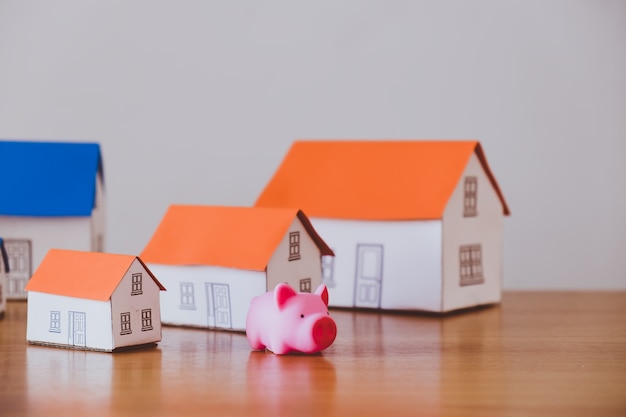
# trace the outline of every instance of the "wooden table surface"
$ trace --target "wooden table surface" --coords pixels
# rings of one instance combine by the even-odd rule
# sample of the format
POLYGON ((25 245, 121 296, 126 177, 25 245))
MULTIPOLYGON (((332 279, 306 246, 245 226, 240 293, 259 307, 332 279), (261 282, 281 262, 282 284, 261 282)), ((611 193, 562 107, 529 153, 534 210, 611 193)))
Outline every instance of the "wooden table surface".
POLYGON ((154 348, 112 354, 32 346, 25 342, 26 302, 9 302, 5 317, 0 322, 0 416, 63 415, 91 416, 284 416, 402 416, 406 415, 447 416, 626 416, 626 292, 587 293, 551 293, 507 292, 501 305, 441 317, 411 314, 397 314, 332 310, 338 325, 338 336, 334 344, 321 355, 276 356, 270 353, 251 352, 244 334, 170 327, 163 328, 163 341, 154 348))

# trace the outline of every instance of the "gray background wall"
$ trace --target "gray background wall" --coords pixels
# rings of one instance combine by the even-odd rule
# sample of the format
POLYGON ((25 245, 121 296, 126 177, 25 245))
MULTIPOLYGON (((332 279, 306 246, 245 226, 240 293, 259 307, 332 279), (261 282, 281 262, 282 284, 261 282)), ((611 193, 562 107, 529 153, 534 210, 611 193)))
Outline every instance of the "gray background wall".
POLYGON ((626 289, 626 1, 579 0, 475 1, 238 1, 0 1, 0 138, 99 141, 103 148, 108 196, 108 251, 139 254, 170 203, 251 205, 295 138, 480 138, 514 215, 505 221, 505 289, 626 289))

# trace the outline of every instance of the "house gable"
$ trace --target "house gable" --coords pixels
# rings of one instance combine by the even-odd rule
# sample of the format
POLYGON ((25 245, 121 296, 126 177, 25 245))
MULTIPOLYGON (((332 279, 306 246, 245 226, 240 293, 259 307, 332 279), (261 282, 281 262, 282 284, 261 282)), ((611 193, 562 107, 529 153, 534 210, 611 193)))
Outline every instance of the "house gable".
POLYGON ((111 296, 112 335, 114 342, 114 348, 137 345, 156 342, 161 340, 160 294, 161 287, 152 278, 152 274, 139 258, 135 258, 111 296))
POLYGON ((0 201, 0 215, 15 216, 90 216, 96 203, 96 182, 98 177, 101 182, 104 174, 99 144, 94 143, 37 142, 0 141, 0 178, 13 178, 3 184, 3 197, 0 201))
POLYGON ((295 217, 267 265, 267 286, 266 291, 272 290, 279 282, 287 282, 296 290, 312 292, 321 284, 321 258, 322 252, 300 219, 295 217))
POLYGON ((474 155, 470 160, 451 197, 443 217, 443 279, 442 288, 443 292, 441 311, 448 311, 471 306, 499 302, 501 297, 502 259, 502 242, 503 216, 501 209, 500 199, 480 161, 478 155, 474 155), (471 206, 475 198, 475 209, 472 216, 466 216, 467 205, 471 206), (469 190, 466 185, 466 178, 472 178, 475 183, 469 190))
POLYGON ((477 154, 501 200, 503 213, 508 214, 508 208, 490 171, 480 144, 476 141, 299 141, 294 143, 277 170, 257 200, 256 207, 299 207, 312 217, 370 220, 390 220, 441 219, 448 201, 471 155, 477 154))

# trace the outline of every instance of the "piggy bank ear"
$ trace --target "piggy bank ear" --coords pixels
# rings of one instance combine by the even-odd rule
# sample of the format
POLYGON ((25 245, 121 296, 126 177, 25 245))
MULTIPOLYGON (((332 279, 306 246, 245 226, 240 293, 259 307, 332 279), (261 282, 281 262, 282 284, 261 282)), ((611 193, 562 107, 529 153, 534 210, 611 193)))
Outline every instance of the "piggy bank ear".
POLYGON ((328 293, 327 287, 323 284, 322 284, 316 289, 315 294, 316 295, 320 296, 325 304, 326 305, 328 305, 329 298, 328 293))
POLYGON ((280 283, 275 287, 274 294, 275 302, 279 310, 282 310, 284 307, 286 302, 292 297, 296 296, 295 290, 286 283, 280 283))

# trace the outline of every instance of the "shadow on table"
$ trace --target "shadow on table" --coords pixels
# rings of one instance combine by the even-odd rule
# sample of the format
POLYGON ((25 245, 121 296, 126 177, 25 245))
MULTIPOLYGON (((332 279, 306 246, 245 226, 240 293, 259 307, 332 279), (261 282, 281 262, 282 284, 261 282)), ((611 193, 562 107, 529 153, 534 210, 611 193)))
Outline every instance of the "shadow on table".
POLYGON ((266 415, 326 415, 333 403, 336 383, 336 374, 334 365, 324 358, 323 354, 308 355, 302 354, 276 355, 270 352, 257 352, 250 352, 247 364, 247 395, 249 412, 266 415))

